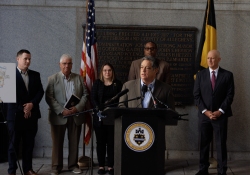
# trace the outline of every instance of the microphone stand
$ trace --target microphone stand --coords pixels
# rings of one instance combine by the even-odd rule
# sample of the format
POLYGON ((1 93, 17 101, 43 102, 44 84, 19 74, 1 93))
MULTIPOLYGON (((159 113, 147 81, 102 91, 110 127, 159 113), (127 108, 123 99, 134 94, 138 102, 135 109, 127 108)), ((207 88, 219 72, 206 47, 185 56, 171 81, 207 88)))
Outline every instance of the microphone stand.
POLYGON ((178 118, 177 119, 177 120, 190 121, 187 119, 183 119, 182 116, 187 116, 189 114, 179 114, 178 118))
MULTIPOLYGON (((91 153, 90 160, 91 160, 90 165, 90 170, 89 174, 93 175, 93 117, 91 117, 92 126, 91 131, 91 146, 90 155, 91 153)), ((77 116, 77 115, 89 112, 93 113, 94 110, 100 110, 97 108, 93 108, 88 110, 87 110, 73 114, 65 116, 63 116, 63 118, 67 118, 73 116, 77 116)), ((141 97, 137 97, 132 99, 126 100, 118 103, 108 104, 108 103, 103 107, 109 107, 114 105, 118 105, 118 104, 130 101, 141 99, 141 97)), ((105 118, 104 115, 103 118, 105 118)))
MULTIPOLYGON (((16 158, 17 163, 21 173, 23 175, 24 173, 20 165, 16 151, 15 146, 12 139, 13 135, 13 132, 12 135, 10 135, 8 127, 6 118, 4 114, 4 112, 3 101, 0 99, 1 106, 0 107, 1 112, 4 120, 4 122, 0 122, 0 124, 6 124, 7 132, 8 132, 8 136, 10 140, 9 141, 10 143, 8 144, 12 144, 12 145, 14 149, 14 151, 16 158)), ((9 145, 8 146, 9 148, 9 145)))
MULTIPOLYGON (((149 93, 150 92, 154 105, 155 108, 157 108, 157 102, 156 104, 155 99, 161 104, 163 105, 168 109, 169 109, 168 105, 159 100, 157 97, 154 97, 151 91, 151 88, 148 88, 149 93)), ((178 120, 189 121, 188 119, 183 119, 182 116, 185 116, 189 114, 179 114, 177 115, 179 116, 174 118, 178 120)))
MULTIPOLYGON (((76 116, 80 114, 82 114, 88 112, 93 112, 95 110, 100 110, 97 108, 93 108, 88 110, 87 110, 73 114, 68 115, 64 116, 63 117, 63 118, 67 118, 72 116, 76 116)), ((105 105, 104 108, 114 106, 112 105, 117 105, 122 103, 131 101, 140 99, 142 97, 137 97, 132 99, 131 99, 116 103, 110 104, 105 105)))

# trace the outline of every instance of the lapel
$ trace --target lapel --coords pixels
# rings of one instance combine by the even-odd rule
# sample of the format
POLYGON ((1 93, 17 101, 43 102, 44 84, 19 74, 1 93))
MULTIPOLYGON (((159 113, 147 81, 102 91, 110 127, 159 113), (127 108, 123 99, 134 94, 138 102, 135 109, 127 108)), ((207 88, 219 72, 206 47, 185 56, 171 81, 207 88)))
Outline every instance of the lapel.
POLYGON ((223 72, 224 72, 222 68, 220 66, 218 72, 216 79, 215 87, 213 92, 214 92, 218 89, 219 85, 221 82, 223 78, 223 72))
MULTIPOLYGON (((153 93, 152 93, 154 97, 159 97, 160 93, 162 89, 161 85, 160 87, 160 83, 156 78, 155 82, 154 89, 153 93)), ((148 108, 154 108, 154 106, 153 102, 152 97, 151 97, 148 108)))
POLYGON ((34 87, 34 82, 35 78, 33 73, 31 72, 33 71, 29 71, 28 74, 29 78, 28 89, 29 93, 32 88, 32 84, 34 87))
POLYGON ((209 68, 207 68, 205 73, 205 77, 203 77, 205 81, 206 83, 207 81, 208 86, 206 86, 210 88, 208 89, 213 93, 212 85, 210 76, 210 72, 209 68))
POLYGON ((17 68, 16 69, 16 84, 17 82, 16 86, 18 87, 17 90, 18 91, 22 92, 23 93, 27 93, 28 95, 28 92, 26 88, 25 84, 21 75, 21 74, 17 68))
POLYGON ((136 97, 141 96, 141 88, 140 79, 137 79, 136 83, 135 81, 135 87, 137 87, 135 91, 135 95, 136 97))
POLYGON ((71 78, 73 82, 73 94, 78 95, 77 92, 78 92, 78 88, 79 86, 78 85, 80 84, 77 84, 77 80, 75 74, 73 73, 71 73, 71 78))
POLYGON ((62 74, 60 71, 57 75, 57 80, 56 84, 59 84, 59 87, 61 91, 63 96, 63 99, 66 103, 66 96, 64 84, 62 76, 62 74))
MULTIPOLYGON (((135 92, 134 97, 138 97, 142 96, 141 89, 141 79, 140 78, 136 80, 135 83, 135 87, 133 87, 131 88, 135 88, 135 92)), ((134 104, 141 104, 137 107, 142 108, 142 99, 138 99, 136 103, 134 104)))

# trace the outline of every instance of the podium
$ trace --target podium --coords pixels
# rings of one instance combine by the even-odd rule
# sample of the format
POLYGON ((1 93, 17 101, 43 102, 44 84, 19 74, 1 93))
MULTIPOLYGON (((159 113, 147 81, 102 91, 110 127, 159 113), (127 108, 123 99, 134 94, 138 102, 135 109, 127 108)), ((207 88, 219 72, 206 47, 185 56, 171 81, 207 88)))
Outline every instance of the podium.
POLYGON ((108 117, 103 119, 103 124, 110 125, 115 125, 115 138, 114 161, 115 159, 114 168, 114 175, 131 175, 146 174, 164 175, 165 149, 165 125, 177 125, 178 119, 178 114, 174 111, 167 109, 127 108, 109 108, 103 111, 103 115, 107 115, 108 117))

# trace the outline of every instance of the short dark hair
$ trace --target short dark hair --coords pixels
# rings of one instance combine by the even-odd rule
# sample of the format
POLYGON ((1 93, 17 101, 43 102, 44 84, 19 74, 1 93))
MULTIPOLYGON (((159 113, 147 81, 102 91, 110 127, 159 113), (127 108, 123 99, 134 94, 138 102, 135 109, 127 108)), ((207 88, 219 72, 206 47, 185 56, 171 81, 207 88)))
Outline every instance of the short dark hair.
POLYGON ((109 66, 111 68, 112 72, 112 78, 111 78, 113 82, 116 78, 115 73, 115 71, 113 65, 107 62, 105 63, 101 66, 99 77, 99 79, 102 81, 104 81, 103 74, 103 70, 104 66, 109 66))
POLYGON ((142 58, 142 62, 143 60, 147 60, 151 62, 152 64, 152 68, 159 68, 159 63, 158 59, 155 58, 151 56, 145 56, 142 58))
POLYGON ((144 47, 145 47, 147 43, 151 43, 154 44, 156 50, 157 48, 157 44, 156 43, 152 41, 147 41, 149 42, 144 43, 144 47))
POLYGON ((30 54, 30 52, 29 51, 25 49, 21 49, 21 50, 17 52, 17 57, 23 54, 24 53, 30 54))

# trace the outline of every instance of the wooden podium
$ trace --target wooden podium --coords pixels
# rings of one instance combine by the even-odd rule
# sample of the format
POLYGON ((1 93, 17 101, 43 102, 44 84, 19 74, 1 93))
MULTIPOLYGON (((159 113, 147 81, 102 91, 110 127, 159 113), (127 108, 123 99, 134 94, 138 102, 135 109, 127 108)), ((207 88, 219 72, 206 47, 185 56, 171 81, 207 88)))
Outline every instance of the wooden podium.
POLYGON ((164 175, 165 149, 165 125, 177 125, 178 119, 178 114, 174 111, 166 109, 155 109, 133 108, 108 108, 102 114, 109 116, 103 120, 103 124, 110 125, 115 124, 115 153, 114 174, 117 175, 141 175, 145 174, 164 175))

